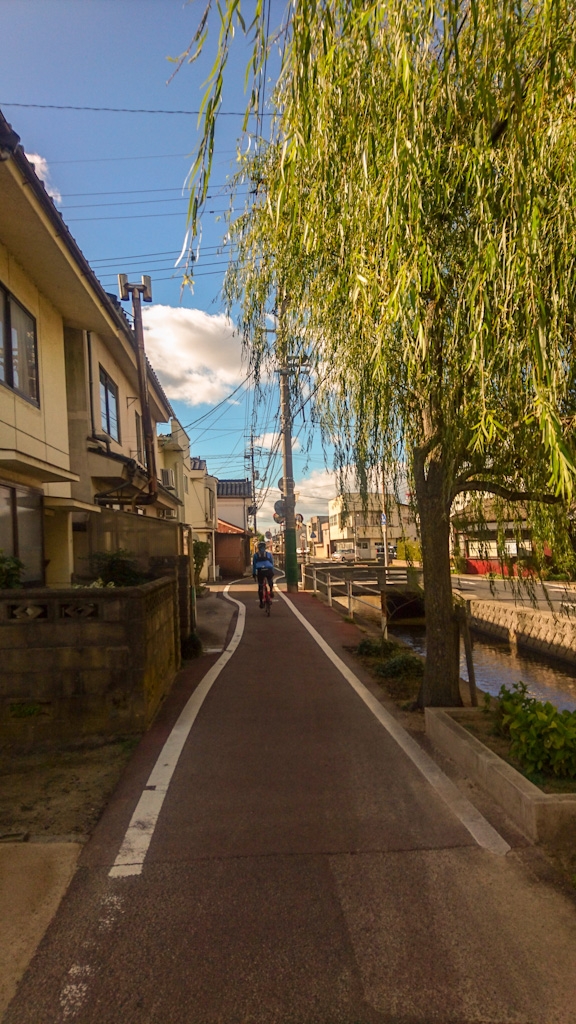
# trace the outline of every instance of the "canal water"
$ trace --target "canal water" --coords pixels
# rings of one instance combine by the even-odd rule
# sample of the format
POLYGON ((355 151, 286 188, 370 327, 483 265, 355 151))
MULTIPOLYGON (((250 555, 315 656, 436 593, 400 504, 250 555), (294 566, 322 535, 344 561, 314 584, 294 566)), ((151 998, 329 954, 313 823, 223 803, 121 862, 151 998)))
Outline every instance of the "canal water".
MULTIPOLYGON (((576 710, 576 668, 565 663, 549 661, 541 656, 523 651, 519 652, 507 643, 473 633, 473 656, 477 687, 496 696, 503 684, 510 688, 518 681, 525 683, 530 695, 544 702, 549 701, 560 709, 576 710)), ((401 626, 390 628, 389 633, 408 644, 418 653, 426 654, 425 626, 401 626)), ((460 661, 461 678, 468 679, 463 642, 461 642, 460 661)))

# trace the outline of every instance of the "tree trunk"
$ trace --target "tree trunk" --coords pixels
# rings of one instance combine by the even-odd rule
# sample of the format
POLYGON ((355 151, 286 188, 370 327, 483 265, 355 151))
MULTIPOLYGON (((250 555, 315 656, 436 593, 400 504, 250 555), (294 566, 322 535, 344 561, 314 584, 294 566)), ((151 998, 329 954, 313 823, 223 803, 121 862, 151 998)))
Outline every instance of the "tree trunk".
POLYGON ((420 707, 431 706, 458 706, 462 704, 459 685, 459 638, 458 623, 454 614, 450 568, 450 503, 447 497, 448 488, 445 468, 441 460, 424 462, 424 457, 415 460, 415 480, 421 535, 425 593, 426 645, 427 652, 424 677, 417 703, 420 707))

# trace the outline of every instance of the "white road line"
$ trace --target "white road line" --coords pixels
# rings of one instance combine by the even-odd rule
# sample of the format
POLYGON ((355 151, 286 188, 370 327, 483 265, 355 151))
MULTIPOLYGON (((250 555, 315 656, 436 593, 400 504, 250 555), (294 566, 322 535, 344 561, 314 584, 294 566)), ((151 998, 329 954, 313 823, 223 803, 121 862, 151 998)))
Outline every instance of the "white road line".
POLYGON ((228 646, 214 665, 209 670, 186 704, 171 732, 158 758, 134 812, 115 862, 109 873, 110 878, 141 874, 144 863, 167 791, 182 750, 201 707, 212 685, 239 645, 244 630, 246 609, 242 603, 229 596, 229 584, 223 592, 226 598, 238 606, 238 617, 234 633, 228 646))
POLYGON ((278 592, 283 600, 346 680, 350 684, 381 724, 394 739, 473 837, 478 845, 495 854, 504 856, 511 850, 510 846, 448 778, 437 765, 408 734, 400 724, 389 714, 352 671, 339 657, 286 596, 279 590, 278 592))
POLYGON ((68 970, 68 975, 71 980, 66 983, 63 987, 60 994, 60 1004, 63 1019, 66 1020, 77 1015, 82 1008, 88 994, 88 981, 92 974, 92 969, 90 965, 85 965, 75 964, 68 970))

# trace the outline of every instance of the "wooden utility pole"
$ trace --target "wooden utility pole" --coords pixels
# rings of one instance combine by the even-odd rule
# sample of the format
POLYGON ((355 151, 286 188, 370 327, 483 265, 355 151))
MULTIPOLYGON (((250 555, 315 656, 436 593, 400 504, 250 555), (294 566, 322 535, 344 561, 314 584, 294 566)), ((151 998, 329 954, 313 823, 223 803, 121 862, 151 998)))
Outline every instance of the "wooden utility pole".
POLYGON ((285 526, 284 530, 285 544, 285 569, 287 588, 289 593, 298 591, 298 569, 296 535, 295 502, 292 451, 292 424, 290 402, 289 376, 290 372, 287 357, 284 356, 279 372, 280 378, 283 471, 283 488, 285 508, 285 526))

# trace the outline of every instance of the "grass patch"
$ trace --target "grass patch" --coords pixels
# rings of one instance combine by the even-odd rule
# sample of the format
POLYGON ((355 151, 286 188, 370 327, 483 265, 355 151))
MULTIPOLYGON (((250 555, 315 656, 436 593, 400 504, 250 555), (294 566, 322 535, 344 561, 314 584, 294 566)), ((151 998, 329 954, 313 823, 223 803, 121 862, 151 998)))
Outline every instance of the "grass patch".
POLYGON ((0 834, 28 833, 39 836, 88 835, 93 831, 102 811, 118 783, 126 765, 139 741, 139 736, 128 736, 111 742, 90 746, 16 755, 5 755, 0 758, 0 834))
POLYGON ((378 638, 372 639, 362 639, 355 652, 378 682, 393 700, 402 705, 414 702, 419 692, 424 664, 423 660, 409 651, 403 644, 391 639, 378 638))

